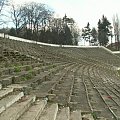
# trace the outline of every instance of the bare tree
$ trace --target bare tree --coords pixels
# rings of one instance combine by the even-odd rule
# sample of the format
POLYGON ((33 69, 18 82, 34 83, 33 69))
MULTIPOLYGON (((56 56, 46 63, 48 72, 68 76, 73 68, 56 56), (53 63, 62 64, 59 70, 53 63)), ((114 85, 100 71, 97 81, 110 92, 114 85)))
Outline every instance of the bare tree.
POLYGON ((0 14, 2 10, 4 5, 5 5, 6 0, 0 0, 0 14))
POLYGON ((16 7, 13 3, 11 6, 11 17, 13 24, 14 22, 16 33, 17 36, 18 34, 18 30, 21 26, 23 22, 23 18, 21 17, 23 17, 22 10, 22 6, 16 7))
POLYGON ((120 50, 119 49, 119 45, 120 39, 119 35, 120 37, 120 22, 117 14, 113 16, 113 21, 114 33, 115 39, 116 49, 120 50))
POLYGON ((49 20, 50 22, 51 17, 53 14, 53 12, 47 8, 45 4, 31 2, 31 3, 28 4, 23 6, 23 17, 21 18, 25 19, 22 21, 26 22, 27 26, 32 32, 32 33, 36 33, 36 32, 38 33, 40 29, 42 29, 49 25, 49 20))
POLYGON ((3 12, 3 7, 8 4, 6 3, 9 1, 5 0, 0 0, 0 25, 5 24, 3 23, 7 23, 3 20, 3 16, 7 16, 1 12, 3 12))

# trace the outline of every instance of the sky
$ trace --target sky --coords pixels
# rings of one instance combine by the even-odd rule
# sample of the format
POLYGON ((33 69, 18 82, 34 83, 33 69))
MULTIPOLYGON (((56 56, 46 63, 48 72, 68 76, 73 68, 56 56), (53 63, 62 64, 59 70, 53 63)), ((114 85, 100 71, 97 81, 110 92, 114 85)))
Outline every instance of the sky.
POLYGON ((91 27, 97 27, 98 20, 101 19, 103 14, 107 17, 110 22, 112 23, 112 21, 113 15, 118 14, 119 17, 120 15, 120 0, 12 0, 15 2, 13 3, 17 3, 21 4, 21 3, 33 1, 47 4, 50 7, 55 11, 57 17, 62 17, 66 14, 69 17, 73 18, 80 28, 82 28, 86 26, 88 22, 90 23, 91 27))

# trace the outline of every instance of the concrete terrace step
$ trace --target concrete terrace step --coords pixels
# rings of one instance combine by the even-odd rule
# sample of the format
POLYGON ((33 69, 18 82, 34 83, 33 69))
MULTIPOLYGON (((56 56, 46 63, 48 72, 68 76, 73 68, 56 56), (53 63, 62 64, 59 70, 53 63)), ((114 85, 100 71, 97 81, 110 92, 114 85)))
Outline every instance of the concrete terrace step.
MULTIPOLYGON (((42 85, 44 86, 39 89, 35 90, 34 89, 31 93, 31 94, 35 94, 38 98, 42 98, 47 96, 48 97, 52 95, 53 96, 54 95, 56 94, 50 94, 51 91, 55 84, 55 83, 50 84, 52 83, 49 84, 51 85, 47 84, 46 85, 45 87, 43 83, 42 85), (43 88, 44 88, 44 89, 43 90, 43 88)), ((54 96, 54 97, 55 97, 56 96, 54 96)))
POLYGON ((82 120, 82 117, 81 112, 82 111, 79 110, 71 112, 70 120, 82 120))
POLYGON ((27 71, 34 68, 34 67, 41 66, 39 65, 43 66, 39 63, 33 63, 35 64, 23 65, 15 66, 6 68, 6 67, 0 69, 0 73, 1 75, 0 76, 7 75, 9 75, 15 73, 19 71, 19 72, 22 71, 27 71))
POLYGON ((38 86, 37 85, 36 90, 40 90, 38 91, 42 93, 46 92, 44 93, 48 92, 47 93, 52 89, 56 82, 57 81, 44 81, 46 82, 42 82, 41 85, 38 86))
POLYGON ((82 118, 85 119, 90 120, 94 120, 93 116, 90 114, 86 114, 82 115, 82 118))
POLYGON ((37 85, 40 81, 41 82, 45 80, 48 75, 49 77, 50 72, 48 71, 44 71, 46 72, 41 72, 35 76, 31 79, 24 81, 19 81, 19 83, 24 84, 32 85, 32 83, 37 83, 37 85))
POLYGON ((70 118, 70 112, 69 107, 64 107, 66 108, 61 108, 63 109, 59 110, 57 115, 56 120, 69 120, 70 118))
POLYGON ((47 103, 47 101, 45 100, 39 100, 41 101, 36 101, 34 105, 33 103, 33 106, 29 107, 31 108, 21 116, 20 119, 17 120, 38 120, 42 112, 45 107, 45 106, 47 103))
POLYGON ((0 84, 0 91, 2 88, 2 84, 0 84))
MULTIPOLYGON (((22 72, 15 73, 11 75, 7 76, 8 75, 4 76, 6 78, 0 78, 0 81, 3 86, 4 87, 5 87, 13 83, 16 83, 17 81, 21 81, 22 77, 27 77, 30 73, 30 71, 20 71, 22 72)), ((35 69, 39 69, 38 68, 37 66, 36 68, 32 69, 32 73, 33 72, 37 70, 35 69)), ((31 72, 32 77, 33 75, 31 72)))
POLYGON ((0 78, 0 81, 3 87, 7 87, 5 86, 12 84, 12 77, 14 76, 9 76, 11 75, 7 76, 4 76, 4 78, 0 78))
POLYGON ((41 118, 40 116, 39 120, 56 120, 56 116, 58 111, 58 104, 53 104, 51 105, 47 105, 42 114, 41 113, 41 118))
POLYGON ((12 92, 13 92, 14 88, 5 88, 1 90, 0 91, 0 99, 12 92))
POLYGON ((24 80, 23 78, 26 78, 26 79, 32 80, 33 76, 35 77, 36 75, 41 74, 41 78, 45 77, 46 76, 50 75, 50 73, 52 73, 53 71, 56 71, 57 67, 54 68, 49 68, 50 66, 46 66, 46 67, 44 66, 43 67, 45 67, 45 68, 35 67, 34 69, 31 70, 31 71, 27 71, 25 72, 23 71, 17 75, 14 76, 13 81, 14 83, 23 83, 24 81, 28 81, 29 84, 29 81, 28 80, 24 80), (45 69, 48 67, 47 71, 45 71, 45 69), (30 78, 28 78, 29 76, 30 78), (42 70, 44 70, 42 71, 42 70), (50 70, 50 71, 49 70, 50 70), (22 79, 23 79, 23 80, 22 79))
POLYGON ((0 120, 18 120, 18 117, 19 119, 21 115, 27 110, 28 110, 32 103, 35 102, 36 97, 34 96, 27 96, 25 97, 24 97, 10 107, 0 115, 0 120))
POLYGON ((20 89, 25 88, 23 87, 27 87, 27 85, 23 84, 10 84, 12 85, 8 85, 7 88, 20 89))
POLYGON ((107 120, 109 119, 102 117, 97 118, 100 120, 107 120))
POLYGON ((1 113, 13 104, 20 99, 22 99, 20 98, 24 96, 24 93, 22 92, 17 93, 19 92, 16 93, 11 95, 9 95, 6 97, 0 100, 0 113, 1 113))

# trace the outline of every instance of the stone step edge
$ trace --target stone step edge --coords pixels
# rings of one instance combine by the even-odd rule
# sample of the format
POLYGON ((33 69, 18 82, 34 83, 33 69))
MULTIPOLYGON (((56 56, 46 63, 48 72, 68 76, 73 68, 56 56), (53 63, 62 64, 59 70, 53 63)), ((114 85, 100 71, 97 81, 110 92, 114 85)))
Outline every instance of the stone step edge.
POLYGON ((56 120, 56 118, 58 110, 58 104, 56 103, 53 104, 48 107, 48 105, 43 111, 39 119, 40 120, 56 120))
POLYGON ((81 110, 78 110, 71 112, 70 116, 70 120, 82 120, 81 110))
POLYGON ((65 107, 63 108, 60 110, 59 110, 57 115, 56 120, 61 120, 62 119, 66 120, 70 120, 70 111, 69 107, 65 107))
POLYGON ((36 96, 29 96, 27 97, 29 98, 24 100, 24 98, 19 100, 19 101, 14 104, 1 114, 0 119, 1 119, 4 120, 2 119, 7 120, 18 120, 19 119, 21 115, 25 113, 25 111, 27 111, 32 104, 33 103, 35 102, 36 98, 36 96), (13 111, 10 110, 14 109, 13 110, 13 111), (8 117, 7 115, 8 113, 8 117), (18 107, 20 108, 17 108, 18 107))
POLYGON ((0 99, 1 99, 7 95, 13 92, 14 88, 3 88, 5 89, 1 89, 0 92, 0 99))
POLYGON ((32 120, 38 120, 45 107, 47 103, 47 100, 38 100, 34 103, 36 104, 34 104, 28 109, 29 110, 25 112, 20 118, 20 119, 17 120, 27 120, 25 119, 32 120), (32 114, 32 118, 31 116, 32 114), (31 115, 30 116, 30 114, 31 114, 31 115))
POLYGON ((2 84, 0 82, 0 91, 2 88, 2 84))
POLYGON ((0 113, 1 113, 9 107, 20 99, 24 96, 24 93, 22 92, 20 92, 13 100, 9 102, 5 105, 3 105, 0 109, 0 113))

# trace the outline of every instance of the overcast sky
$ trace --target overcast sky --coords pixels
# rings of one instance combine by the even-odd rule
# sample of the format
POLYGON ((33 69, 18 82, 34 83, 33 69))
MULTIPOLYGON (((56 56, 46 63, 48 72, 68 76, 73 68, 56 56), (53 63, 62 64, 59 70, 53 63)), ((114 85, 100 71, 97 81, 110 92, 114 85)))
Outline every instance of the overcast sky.
POLYGON ((47 4, 49 6, 56 12, 56 16, 61 17, 63 17, 65 14, 66 13, 68 17, 72 17, 78 24, 80 28, 86 26, 87 22, 90 22, 90 25, 93 26, 97 26, 98 19, 99 20, 102 16, 103 14, 107 17, 110 22, 112 22, 113 15, 117 13, 118 13, 118 16, 120 16, 120 0, 12 0, 16 3, 22 3, 32 1, 34 1, 47 4))

